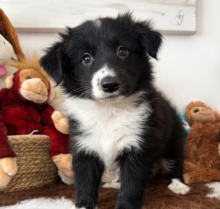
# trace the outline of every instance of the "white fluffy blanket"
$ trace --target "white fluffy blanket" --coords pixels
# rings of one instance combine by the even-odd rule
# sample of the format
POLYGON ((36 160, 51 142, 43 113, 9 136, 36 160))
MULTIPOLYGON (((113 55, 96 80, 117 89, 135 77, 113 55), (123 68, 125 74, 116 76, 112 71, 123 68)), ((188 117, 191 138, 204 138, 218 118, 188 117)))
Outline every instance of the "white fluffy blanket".
MULTIPOLYGON (((62 209, 71 209, 73 206, 73 202, 64 198, 54 200, 54 199, 39 198, 37 199, 33 199, 22 201, 19 203, 15 205, 11 206, 0 206, 0 209, 62 209)), ((205 185, 211 189, 211 191, 207 196, 207 197, 212 198, 216 198, 220 200, 220 182, 215 182, 205 185)))
POLYGON ((19 203, 15 205, 11 206, 0 206, 1 209, 69 209, 73 206, 73 202, 64 198, 59 199, 55 200, 54 199, 38 198, 39 199, 34 199, 22 201, 19 203))

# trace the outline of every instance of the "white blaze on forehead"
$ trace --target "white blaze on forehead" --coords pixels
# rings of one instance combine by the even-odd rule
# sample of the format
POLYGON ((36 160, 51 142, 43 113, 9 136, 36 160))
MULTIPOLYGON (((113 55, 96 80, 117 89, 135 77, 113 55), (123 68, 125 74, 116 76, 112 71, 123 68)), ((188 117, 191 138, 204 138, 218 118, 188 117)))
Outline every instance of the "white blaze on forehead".
POLYGON ((95 98, 103 98, 106 94, 110 94, 108 93, 103 92, 102 88, 101 87, 101 80, 106 77, 110 76, 111 77, 116 76, 115 71, 107 66, 108 65, 105 65, 97 71, 93 76, 92 81, 92 93, 95 98))
POLYGON ((93 21, 94 25, 99 28, 100 26, 101 28, 101 20, 99 19, 97 19, 93 21))

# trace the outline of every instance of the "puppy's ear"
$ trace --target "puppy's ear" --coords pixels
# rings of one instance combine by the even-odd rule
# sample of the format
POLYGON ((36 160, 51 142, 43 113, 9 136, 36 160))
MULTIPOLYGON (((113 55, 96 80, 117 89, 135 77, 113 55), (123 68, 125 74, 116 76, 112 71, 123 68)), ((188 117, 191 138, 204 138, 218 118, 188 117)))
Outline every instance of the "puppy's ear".
POLYGON ((50 48, 49 49, 44 56, 40 59, 40 63, 44 69, 55 81, 58 84, 62 81, 63 77, 63 66, 62 62, 64 62, 63 57, 62 46, 62 42, 59 42, 55 44, 50 48))
POLYGON ((162 36, 159 32, 152 30, 152 29, 149 22, 137 22, 136 25, 139 36, 141 43, 145 49, 148 54, 152 57, 156 59, 157 59, 157 53, 161 45, 162 41, 162 36))

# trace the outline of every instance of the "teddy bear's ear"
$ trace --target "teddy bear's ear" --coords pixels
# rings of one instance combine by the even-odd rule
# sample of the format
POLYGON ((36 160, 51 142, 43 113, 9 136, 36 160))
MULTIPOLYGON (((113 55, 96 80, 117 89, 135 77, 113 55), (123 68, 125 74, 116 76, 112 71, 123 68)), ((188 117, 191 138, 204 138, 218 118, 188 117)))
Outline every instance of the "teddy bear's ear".
POLYGON ((13 85, 13 80, 14 76, 12 75, 10 76, 8 76, 5 80, 6 88, 10 89, 13 85))
POLYGON ((55 95, 54 90, 52 89, 50 89, 50 93, 48 98, 48 102, 50 102, 54 99, 55 95))

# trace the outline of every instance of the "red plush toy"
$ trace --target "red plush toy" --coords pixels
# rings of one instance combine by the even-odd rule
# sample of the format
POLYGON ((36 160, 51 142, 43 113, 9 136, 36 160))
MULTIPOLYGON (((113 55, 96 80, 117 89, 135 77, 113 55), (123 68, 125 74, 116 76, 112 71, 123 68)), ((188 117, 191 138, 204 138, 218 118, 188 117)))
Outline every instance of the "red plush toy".
MULTIPOLYGON (((25 60, 25 59, 13 63, 13 66, 19 69, 14 75, 7 78, 6 83, 7 88, 0 90, 0 187, 7 185, 13 175, 15 175, 17 171, 16 156, 9 146, 7 135, 16 135, 31 134, 35 133, 49 135, 51 142, 50 154, 61 175, 72 178, 73 177, 72 166, 72 157, 69 153, 68 145, 69 143, 69 136, 57 128, 56 128, 55 124, 59 122, 59 115, 52 118, 52 114, 55 113, 54 110, 47 102, 53 99, 53 93, 51 89, 48 75, 42 69, 39 64, 38 59, 34 58, 30 60, 25 60), (56 121, 52 120, 56 117, 56 121)), ((60 119, 62 119, 61 115, 60 119)))

